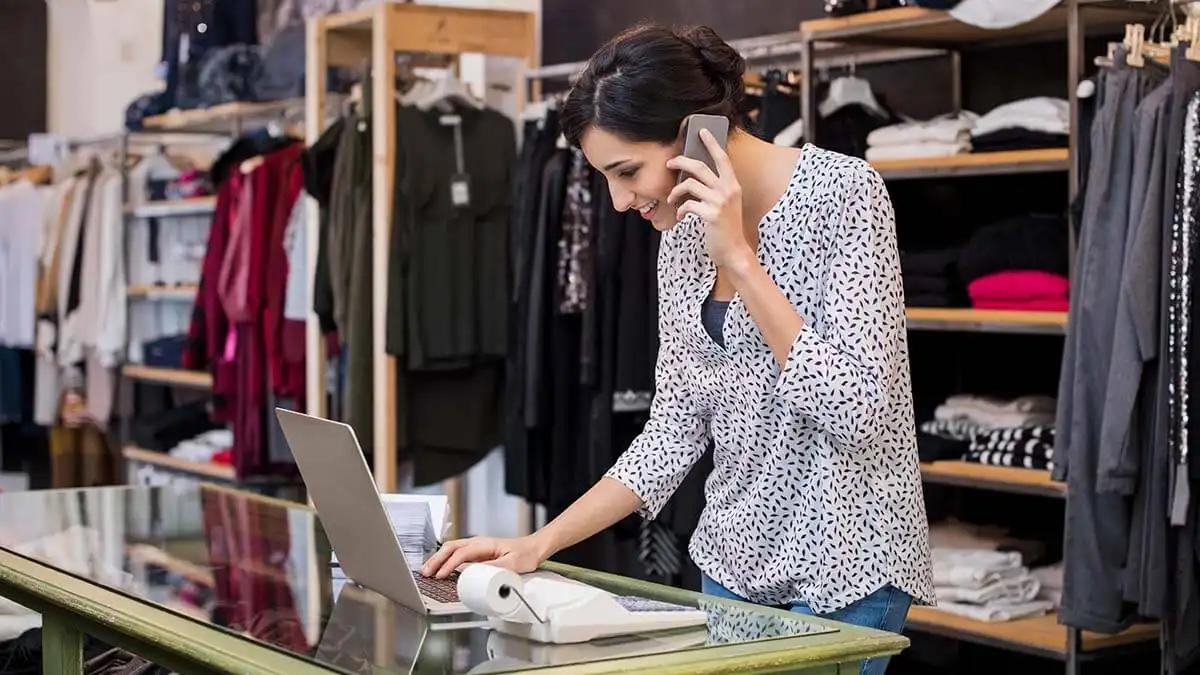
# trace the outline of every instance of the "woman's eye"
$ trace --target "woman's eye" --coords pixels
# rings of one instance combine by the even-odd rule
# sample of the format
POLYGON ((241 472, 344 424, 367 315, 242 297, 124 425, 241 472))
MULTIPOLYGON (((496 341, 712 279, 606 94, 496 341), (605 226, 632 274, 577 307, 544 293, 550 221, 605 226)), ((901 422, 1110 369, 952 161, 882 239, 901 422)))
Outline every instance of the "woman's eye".
POLYGON ((637 173, 637 168, 632 168, 620 171, 618 175, 622 178, 628 179, 633 177, 637 173))

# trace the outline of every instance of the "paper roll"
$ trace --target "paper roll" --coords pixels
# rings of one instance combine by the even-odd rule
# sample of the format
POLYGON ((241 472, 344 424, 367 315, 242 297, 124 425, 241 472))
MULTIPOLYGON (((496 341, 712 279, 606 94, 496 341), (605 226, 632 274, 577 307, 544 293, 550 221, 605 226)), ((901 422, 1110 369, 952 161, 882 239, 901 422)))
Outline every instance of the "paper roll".
POLYGON ((460 574, 457 585, 460 600, 472 612, 486 616, 502 618, 517 621, 529 621, 529 614, 518 594, 522 592, 523 586, 520 576, 513 572, 503 568, 482 564, 473 564, 466 567, 460 574))

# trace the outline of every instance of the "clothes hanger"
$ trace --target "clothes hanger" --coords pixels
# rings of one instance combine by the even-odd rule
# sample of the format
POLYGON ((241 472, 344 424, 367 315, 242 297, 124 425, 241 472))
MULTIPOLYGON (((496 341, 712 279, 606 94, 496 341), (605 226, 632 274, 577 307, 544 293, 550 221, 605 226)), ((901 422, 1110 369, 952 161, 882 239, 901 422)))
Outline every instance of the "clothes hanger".
POLYGON ((439 104, 448 104, 453 101, 466 104, 477 109, 483 108, 484 104, 472 95, 466 84, 448 72, 445 76, 433 82, 432 86, 414 100, 414 105, 423 110, 428 110, 439 104))
POLYGON ((1200 19, 1189 15, 1186 21, 1180 41, 1187 41, 1189 44, 1185 52, 1185 57, 1190 60, 1195 61, 1200 61, 1200 19))
POLYGON ((1125 24, 1125 37, 1123 43, 1126 49, 1126 62, 1128 66, 1142 68, 1145 64, 1145 55, 1143 52, 1143 48, 1145 41, 1145 26, 1141 24, 1125 24))
POLYGON ((855 75, 855 67, 852 61, 849 74, 837 78, 830 83, 828 94, 819 107, 820 113, 824 118, 842 108, 851 105, 859 105, 880 116, 887 117, 886 112, 875 96, 869 82, 855 75))

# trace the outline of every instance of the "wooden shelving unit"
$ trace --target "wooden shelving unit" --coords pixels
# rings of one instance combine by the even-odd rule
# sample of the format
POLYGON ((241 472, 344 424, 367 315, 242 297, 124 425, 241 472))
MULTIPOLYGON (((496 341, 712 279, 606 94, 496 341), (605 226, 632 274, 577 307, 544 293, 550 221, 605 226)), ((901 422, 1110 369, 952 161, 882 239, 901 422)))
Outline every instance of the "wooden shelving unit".
POLYGON ((196 462, 173 456, 166 453, 149 450, 133 446, 126 446, 122 451, 123 457, 128 461, 147 464, 174 472, 202 478, 213 479, 224 482, 235 482, 237 478, 234 467, 230 465, 196 462))
POLYGON ((136 381, 166 385, 199 388, 210 388, 212 384, 212 377, 208 372, 177 369, 150 367, 146 366, 129 364, 122 368, 122 374, 126 377, 136 381))
MULTIPOLYGON (((307 99, 297 98, 278 101, 253 103, 232 103, 196 110, 178 110, 145 119, 146 134, 163 138, 162 144, 172 143, 171 138, 205 137, 209 143, 225 143, 249 130, 276 124, 281 132, 299 136, 291 121, 305 114, 307 99)), ((131 465, 149 465, 161 470, 240 489, 303 500, 302 492, 296 490, 296 481, 272 476, 238 476, 233 466, 190 462, 167 454, 136 447, 132 444, 129 423, 128 419, 122 433, 123 455, 131 465)), ((128 364, 121 368, 122 376, 133 383, 209 391, 214 383, 209 372, 128 364)), ((166 219, 190 216, 209 216, 215 212, 217 201, 215 195, 185 199, 153 201, 125 208, 127 219, 166 219)), ((173 302, 194 300, 198 289, 197 283, 173 285, 140 285, 127 288, 127 299, 132 302, 173 302)), ((332 95, 323 103, 340 107, 341 97, 332 95)))
POLYGON ((216 196, 199 197, 176 200, 155 201, 146 203, 129 211, 134 216, 140 218, 182 216, 204 214, 213 212, 216 205, 216 196))
MULTIPOLYGON (((1072 119, 1077 119, 1077 92, 1083 69, 1084 37, 1089 34, 1121 34, 1125 24, 1143 22, 1157 15, 1156 7, 1104 0, 1067 0, 1033 20, 1007 29, 989 30, 961 23, 947 12, 919 7, 906 7, 807 21, 799 26, 806 67, 801 80, 801 103, 806 139, 816 138, 816 105, 812 56, 824 45, 847 57, 898 46, 945 49, 950 61, 953 110, 962 110, 961 51, 1040 41, 1064 41, 1067 73, 1063 97, 1069 100, 1072 119)), ((1059 624, 1057 614, 1009 622, 979 622, 927 607, 911 608, 907 629, 1063 661, 1068 675, 1078 675, 1083 662, 1115 655, 1113 649, 1137 646, 1152 648, 1160 634, 1158 624, 1139 625, 1117 635, 1097 635, 1059 624)), ((1069 180, 1065 202, 1075 198, 1078 184, 1074 156, 1081 130, 1072 125, 1067 148, 972 153, 949 157, 870 162, 886 181, 1059 172, 1069 180)), ((1067 312, 1045 312, 909 307, 906 312, 908 330, 1066 335, 1068 320, 1067 312)), ((982 465, 963 461, 937 461, 920 466, 925 483, 1060 499, 1066 499, 1066 485, 1053 481, 1048 471, 982 465)))
POLYGON ((882 177, 888 180, 998 175, 1067 171, 1069 167, 1069 150, 1065 148, 1042 149, 973 153, 942 157, 896 160, 886 160, 872 161, 871 164, 882 177))
POLYGON ((193 283, 175 286, 157 285, 149 285, 131 286, 127 288, 127 296, 137 298, 156 298, 189 299, 194 298, 199 287, 193 283))
MULTIPOLYGON (((859 13, 849 16, 817 19, 801 23, 801 32, 813 40, 836 42, 848 45, 937 47, 944 48, 960 48, 985 44, 992 45, 1015 41, 1060 40, 1066 35, 1071 19, 1068 5, 1064 2, 1033 20, 1007 29, 984 29, 960 22, 944 11, 919 7, 904 7, 859 13)), ((1124 24, 1143 20, 1154 12, 1104 0, 1077 0, 1079 8, 1086 11, 1088 32, 1111 33, 1114 28, 1119 30, 1124 24)))
POLYGON ((216 587, 212 571, 200 565, 182 559, 172 555, 160 548, 149 544, 131 544, 126 547, 126 553, 129 558, 136 563, 157 566, 174 573, 194 583, 211 588, 216 587))
POLYGON ((922 475, 926 483, 966 487, 971 487, 1009 493, 1026 494, 1058 498, 1066 498, 1066 484, 1052 480, 1049 471, 1032 469, 994 466, 958 460, 944 460, 921 464, 922 475))
MULTIPOLYGON (((389 240, 391 233, 394 192, 392 181, 395 174, 395 103, 394 86, 399 52, 416 59, 456 63, 460 55, 471 53, 512 57, 526 68, 535 64, 538 56, 536 15, 526 12, 489 9, 472 9, 410 3, 379 3, 370 8, 327 16, 308 22, 306 75, 307 135, 309 142, 315 141, 324 129, 326 102, 325 74, 329 66, 361 67, 369 62, 373 79, 371 107, 374 163, 372 235, 374 243, 373 288, 385 289, 387 285, 389 240)), ((394 492, 398 484, 396 404, 397 363, 385 350, 386 292, 374 293, 373 334, 374 476, 380 491, 394 492)), ((323 415, 326 376, 323 343, 316 321, 310 319, 307 334, 307 377, 309 414, 323 415)), ((446 483, 446 491, 457 513, 462 511, 461 492, 457 478, 446 483)), ((316 215, 310 210, 309 263, 316 265, 316 215)), ((523 77, 515 83, 519 101, 526 100, 523 77)))
MULTIPOLYGON (((915 630, 994 647, 1058 659, 1066 659, 1068 652, 1068 628, 1058 622, 1058 615, 1053 613, 1037 617, 1005 622, 984 622, 958 616, 934 608, 913 606, 909 612, 907 626, 915 630)), ((1111 636, 1082 631, 1080 646, 1084 653, 1125 646, 1157 639, 1159 629, 1157 624, 1138 624, 1125 631, 1111 636)))
POLYGON ((965 308, 932 308, 910 307, 905 310, 909 330, 1038 334, 1065 334, 1067 323, 1067 312, 996 310, 965 308))
POLYGON ((260 103, 234 102, 202 109, 182 110, 175 110, 159 115, 145 118, 143 124, 147 129, 160 130, 184 130, 188 132, 219 132, 234 128, 239 129, 248 122, 266 122, 287 116, 289 113, 303 111, 305 103, 304 98, 260 103))

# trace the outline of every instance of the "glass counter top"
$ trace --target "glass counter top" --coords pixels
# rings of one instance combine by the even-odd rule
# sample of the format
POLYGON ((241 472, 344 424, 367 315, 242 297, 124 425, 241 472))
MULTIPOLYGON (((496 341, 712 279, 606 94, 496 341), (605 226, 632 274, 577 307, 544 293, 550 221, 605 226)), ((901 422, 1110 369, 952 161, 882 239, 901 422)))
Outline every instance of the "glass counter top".
MULTIPOLYGON (((118 487, 81 490, 0 493, 0 548, 158 607, 231 632, 243 638, 303 658, 337 672, 438 673, 494 673, 718 647, 838 632, 835 625, 765 608, 690 595, 687 602, 708 613, 707 626, 605 639, 574 645, 543 645, 488 630, 482 616, 426 617, 332 574, 331 551, 317 516, 306 507, 215 487, 118 487)), ((0 597, 0 614, 22 611, 0 597)), ((594 578, 579 579, 603 587, 594 578)), ((629 589, 608 588, 625 595, 629 589)))

